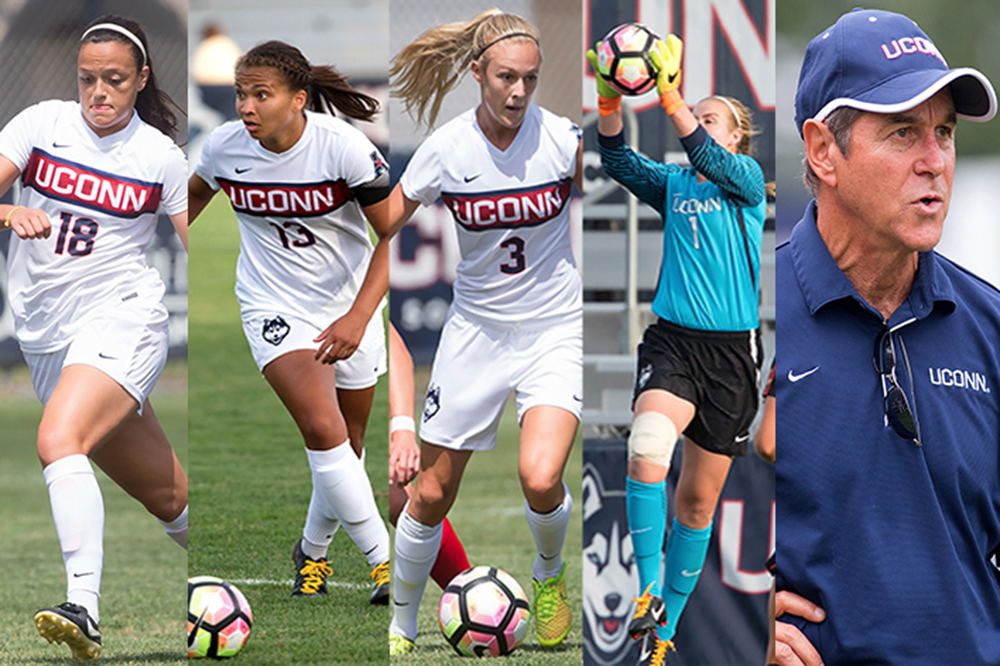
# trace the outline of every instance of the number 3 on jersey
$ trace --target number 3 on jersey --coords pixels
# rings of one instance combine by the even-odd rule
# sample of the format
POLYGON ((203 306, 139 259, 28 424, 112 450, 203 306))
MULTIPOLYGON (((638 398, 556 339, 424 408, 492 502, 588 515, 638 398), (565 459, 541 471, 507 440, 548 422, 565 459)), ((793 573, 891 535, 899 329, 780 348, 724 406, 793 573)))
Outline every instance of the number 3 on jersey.
POLYGON ((56 242, 55 253, 61 255, 66 251, 69 255, 77 257, 89 255, 93 251, 94 241, 99 229, 98 223, 92 219, 80 217, 74 221, 72 213, 64 212, 59 215, 62 222, 56 242))
POLYGON ((508 249, 510 253, 508 263, 500 265, 500 271, 505 274, 517 274, 523 271, 526 266, 526 258, 524 254, 525 241, 517 236, 508 239, 499 245, 501 248, 508 249))

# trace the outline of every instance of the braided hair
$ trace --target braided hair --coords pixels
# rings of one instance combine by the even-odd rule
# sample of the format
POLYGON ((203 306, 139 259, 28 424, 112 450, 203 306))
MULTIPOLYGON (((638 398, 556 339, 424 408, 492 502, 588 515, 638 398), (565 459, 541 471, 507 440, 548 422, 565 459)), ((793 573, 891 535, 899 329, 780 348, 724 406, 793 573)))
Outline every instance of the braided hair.
POLYGON ((148 77, 145 87, 138 93, 134 107, 140 118, 145 122, 173 139, 176 135, 177 125, 176 115, 170 107, 183 111, 169 95, 158 87, 151 59, 148 58, 149 50, 148 40, 142 27, 138 22, 118 15, 109 14, 100 17, 91 22, 87 27, 110 23, 120 26, 132 34, 142 43, 145 53, 126 35, 114 30, 102 28, 86 33, 80 44, 114 41, 129 47, 136 64, 137 71, 141 73, 144 65, 148 67, 148 77))
POLYGON ((312 111, 334 115, 334 109, 353 119, 369 121, 379 112, 380 105, 377 99, 351 87, 344 76, 331 66, 312 66, 298 48, 277 40, 260 43, 251 49, 238 60, 235 67, 236 71, 257 67, 268 67, 276 70, 289 88, 293 91, 304 90, 307 94, 307 107, 312 111))

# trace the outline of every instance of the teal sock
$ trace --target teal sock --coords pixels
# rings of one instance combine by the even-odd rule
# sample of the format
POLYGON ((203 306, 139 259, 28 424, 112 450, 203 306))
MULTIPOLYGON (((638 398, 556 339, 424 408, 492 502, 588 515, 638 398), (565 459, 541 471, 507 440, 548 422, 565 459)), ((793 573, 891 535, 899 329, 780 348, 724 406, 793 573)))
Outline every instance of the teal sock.
POLYGON ((700 530, 691 529, 681 524, 674 518, 667 543, 664 571, 663 600, 665 605, 668 623, 657 632, 661 640, 671 640, 676 630, 677 623, 691 594, 695 587, 706 559, 711 537, 712 525, 700 530))
POLYGON ((655 484, 648 484, 626 478, 626 500, 628 523, 633 544, 633 550, 640 581, 640 595, 652 583, 651 595, 660 597, 661 587, 661 569, 663 546, 666 524, 666 481, 655 484))

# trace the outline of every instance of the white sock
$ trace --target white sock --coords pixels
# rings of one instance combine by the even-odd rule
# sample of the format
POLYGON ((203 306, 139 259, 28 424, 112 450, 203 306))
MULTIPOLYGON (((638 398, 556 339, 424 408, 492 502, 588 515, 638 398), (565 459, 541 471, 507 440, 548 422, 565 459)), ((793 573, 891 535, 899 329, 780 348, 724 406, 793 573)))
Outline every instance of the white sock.
POLYGON ((67 573, 67 600, 85 607, 95 623, 99 621, 98 601, 102 574, 103 552, 104 508, 101 492, 88 458, 80 453, 62 458, 44 468, 43 475, 49 491, 51 507, 67 573))
POLYGON ((540 582, 560 574, 563 562, 561 554, 567 532, 572 506, 572 496, 564 483, 563 485, 565 495, 562 504, 553 511, 543 514, 535 512, 525 499, 525 514, 536 544, 537 555, 533 565, 533 577, 540 582))
POLYGON ((424 589, 437 556, 441 541, 443 523, 433 526, 421 524, 408 514, 408 502, 397 520, 395 547, 393 594, 394 610, 389 632, 402 635, 414 641, 417 635, 417 616, 424 589))
POLYGON ((340 525, 339 520, 327 518, 324 514, 322 507, 326 506, 322 498, 320 489, 314 484, 303 533, 302 550, 311 560, 318 560, 326 557, 329 546, 340 525))
POLYGON ((169 522, 158 519, 165 530, 167 535, 174 540, 183 548, 187 551, 188 545, 188 506, 185 507, 181 514, 175 519, 169 522))
POLYGON ((369 479, 358 457, 348 442, 329 450, 321 451, 306 450, 312 471, 313 487, 319 490, 319 499, 324 504, 320 508, 327 519, 338 519, 352 539, 373 567, 389 559, 389 540, 387 528, 378 511, 369 479))

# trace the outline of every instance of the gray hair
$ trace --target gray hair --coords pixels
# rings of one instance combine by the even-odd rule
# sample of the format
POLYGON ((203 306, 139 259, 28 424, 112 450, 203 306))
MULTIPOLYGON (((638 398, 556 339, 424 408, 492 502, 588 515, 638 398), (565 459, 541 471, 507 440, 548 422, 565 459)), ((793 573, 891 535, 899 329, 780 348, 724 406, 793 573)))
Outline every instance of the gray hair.
MULTIPOLYGON (((853 125, 865 112, 849 107, 844 106, 835 110, 823 121, 833 136, 838 148, 845 158, 848 157, 853 125)), ((808 157, 803 157, 803 182, 814 198, 818 193, 819 180, 808 161, 808 157)))

